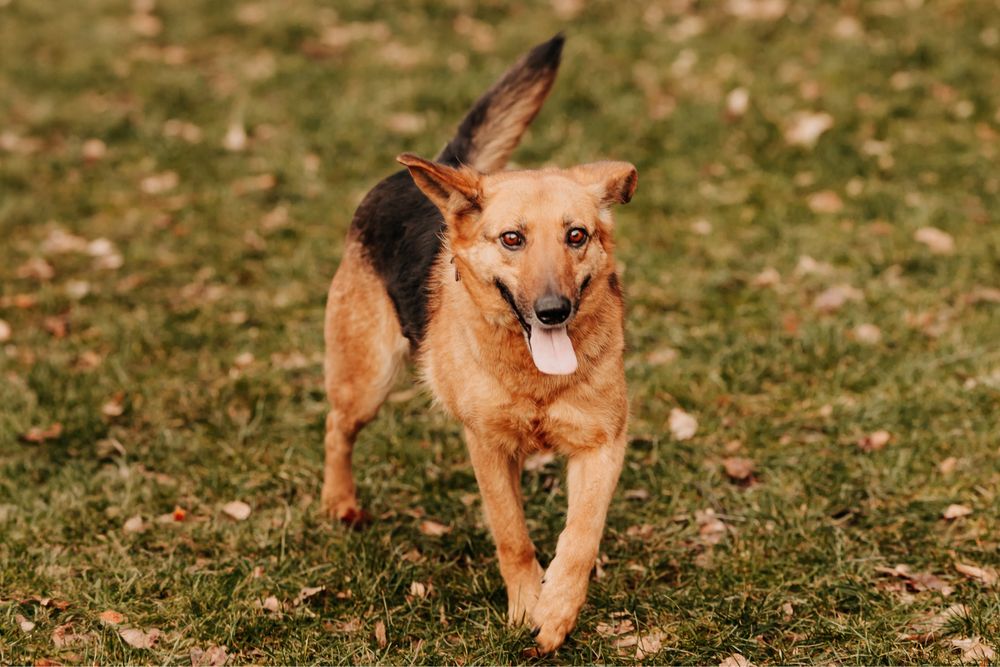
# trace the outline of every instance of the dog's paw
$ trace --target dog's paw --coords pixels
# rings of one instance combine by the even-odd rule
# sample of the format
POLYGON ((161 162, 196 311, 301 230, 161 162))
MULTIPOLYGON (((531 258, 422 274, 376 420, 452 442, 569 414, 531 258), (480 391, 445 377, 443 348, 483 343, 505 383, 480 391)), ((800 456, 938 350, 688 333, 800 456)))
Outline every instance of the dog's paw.
POLYGON ((544 653, 551 653, 562 645, 567 635, 575 626, 579 610, 582 605, 582 600, 576 601, 579 596, 560 594, 546 585, 543 589, 538 601, 532 613, 534 628, 532 633, 540 651, 544 653))
POLYGON ((359 529, 364 527, 371 522, 371 517, 368 512, 358 507, 358 503, 354 498, 344 500, 332 501, 323 498, 323 510, 328 517, 354 529, 359 529))
POLYGON ((532 612, 538 600, 542 586, 543 570, 536 560, 531 568, 522 576, 512 581, 507 582, 508 608, 507 617, 508 625, 512 626, 531 623, 532 617, 532 612))

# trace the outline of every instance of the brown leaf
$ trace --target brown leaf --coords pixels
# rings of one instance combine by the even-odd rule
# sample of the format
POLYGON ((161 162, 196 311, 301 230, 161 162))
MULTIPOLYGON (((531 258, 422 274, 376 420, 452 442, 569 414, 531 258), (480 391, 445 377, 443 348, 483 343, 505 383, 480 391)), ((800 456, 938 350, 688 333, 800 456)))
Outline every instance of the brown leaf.
POLYGON ((17 268, 15 272, 18 278, 27 279, 32 279, 44 282, 52 279, 55 275, 55 271, 51 264, 41 257, 33 257, 17 268))
POLYGON ((823 112, 816 113, 810 112, 799 112, 792 115, 789 123, 784 130, 785 141, 790 145, 811 148, 815 146, 822 134, 833 127, 834 119, 830 114, 823 112))
POLYGON ((130 646, 137 649, 151 649, 161 635, 159 630, 155 628, 145 631, 135 628, 122 628, 119 633, 123 640, 130 646))
POLYGON ((603 622, 598 623, 595 629, 597 633, 603 636, 617 636, 635 631, 635 625, 631 619, 626 618, 615 623, 611 624, 603 622))
POLYGON ((340 622, 339 624, 333 625, 330 629, 345 633, 353 633, 363 629, 363 623, 359 618, 355 617, 346 621, 340 622))
POLYGON ((144 178, 140 181, 140 189, 145 193, 151 195, 156 195, 163 194, 177 187, 179 183, 179 177, 176 171, 166 171, 161 173, 148 176, 144 178))
POLYGON ((419 528, 420 532, 425 535, 435 537, 440 537, 451 532, 452 527, 430 520, 425 520, 420 523, 419 528))
POLYGON ((717 544, 722 541, 728 529, 726 525, 716 514, 712 507, 704 510, 696 510, 695 515, 695 520, 699 527, 699 534, 703 542, 710 546, 717 544))
POLYGON ((63 431, 62 423, 56 422, 45 428, 37 427, 33 427, 25 433, 20 435, 19 438, 22 442, 29 443, 40 444, 46 441, 59 438, 63 431))
POLYGON ((955 648, 962 652, 959 661, 963 664, 974 663, 985 665, 991 662, 995 657, 995 652, 993 648, 987 644, 984 644, 979 637, 952 639, 950 643, 955 648))
POLYGON ((870 323, 864 323, 858 325, 852 330, 851 335, 857 342, 868 345, 874 345, 879 343, 883 337, 879 327, 870 323))
POLYGON ((43 328, 52 336, 57 339, 65 338, 69 331, 69 320, 67 315, 61 315, 57 316, 48 316, 43 319, 43 328))
POLYGON ((276 613, 280 613, 282 605, 276 597, 272 595, 266 598, 260 602, 261 608, 267 612, 276 613))
POLYGON ((97 614, 100 621, 108 625, 118 625, 122 623, 126 620, 125 616, 118 612, 110 610, 107 610, 97 614))
POLYGON ((94 638, 93 633, 74 633, 72 623, 66 623, 55 628, 52 633, 51 638, 54 645, 58 648, 63 648, 80 645, 84 645, 90 643, 94 638))
POLYGON ((221 667, 227 663, 229 657, 225 646, 211 645, 207 649, 203 649, 196 647, 191 649, 190 655, 192 667, 221 667))
POLYGON ((380 620, 375 623, 374 630, 374 636, 377 643, 380 648, 385 648, 387 645, 386 627, 383 621, 380 620))
POLYGON ((959 563, 955 563, 954 567, 959 573, 988 587, 996 586, 998 582, 998 574, 996 570, 992 568, 983 568, 973 565, 959 563))
POLYGON ((719 667, 752 667, 752 663, 744 656, 738 653, 734 653, 727 657, 719 663, 719 667))
POLYGON ((860 449, 865 452, 877 451, 883 449, 890 441, 892 437, 888 431, 884 430, 878 430, 863 437, 857 443, 860 449))
POLYGON ((106 402, 102 405, 101 410, 102 414, 112 418, 120 416, 124 413, 124 404, 125 394, 123 391, 119 391, 106 402))
POLYGON ((33 622, 28 620, 27 618, 20 614, 15 614, 15 621, 17 622, 18 626, 22 632, 27 633, 31 632, 37 625, 33 622))
POLYGON ((11 339, 12 331, 11 326, 4 320, 0 318, 0 343, 6 342, 11 339))
POLYGON ((639 501, 648 500, 651 494, 645 489, 629 489, 624 492, 625 499, 630 500, 635 500, 639 501))
POLYGON ((754 463, 751 459, 743 457, 726 457, 722 462, 726 475, 732 480, 741 482, 749 480, 752 476, 754 471, 754 463))
POLYGON ((299 606, 307 600, 322 593, 327 589, 323 586, 317 587, 303 587, 294 599, 292 603, 293 606, 299 606))
POLYGON ((824 214, 834 214, 843 211, 843 201, 837 193, 831 190, 823 190, 811 194, 808 199, 808 206, 813 213, 824 214))
POLYGON ((252 511, 250 505, 242 501, 236 500, 225 504, 222 508, 222 512, 231 518, 237 521, 242 521, 247 519, 250 515, 252 511))
POLYGON ((929 249, 932 254, 945 255, 949 255, 954 253, 955 247, 954 238, 948 233, 936 228, 927 226, 919 229, 914 233, 914 239, 918 242, 923 244, 929 249))
POLYGON ((942 515, 943 518, 947 520, 952 520, 967 516, 973 513, 973 510, 967 506, 959 504, 950 504, 945 510, 942 515))
POLYGON ((129 533, 139 533, 145 530, 145 525, 141 515, 135 515, 126 520, 123 525, 124 532, 129 533))
POLYGON ((416 581, 412 581, 410 588, 410 595, 416 598, 424 599, 427 596, 431 585, 416 581))
POLYGON ((969 617, 969 608, 963 604, 954 604, 936 614, 928 614, 917 619, 910 624, 908 633, 903 633, 902 637, 909 640, 924 643, 936 640, 954 619, 969 617))
POLYGON ((639 525, 634 525, 627 528, 626 532, 626 536, 643 539, 649 539, 653 534, 655 529, 653 525, 646 523, 639 525))
POLYGON ((831 287, 820 293, 813 301, 812 307, 821 313, 830 314, 840 310, 848 301, 861 301, 864 297, 864 293, 858 289, 846 284, 840 284, 831 287))
POLYGON ((105 157, 107 150, 106 144, 101 139, 91 138, 83 142, 81 149, 81 155, 86 162, 97 162, 105 157))
POLYGON ((675 440, 682 441, 689 440, 696 434, 698 427, 698 420, 692 415, 679 408, 672 408, 669 416, 668 423, 669 429, 675 440))

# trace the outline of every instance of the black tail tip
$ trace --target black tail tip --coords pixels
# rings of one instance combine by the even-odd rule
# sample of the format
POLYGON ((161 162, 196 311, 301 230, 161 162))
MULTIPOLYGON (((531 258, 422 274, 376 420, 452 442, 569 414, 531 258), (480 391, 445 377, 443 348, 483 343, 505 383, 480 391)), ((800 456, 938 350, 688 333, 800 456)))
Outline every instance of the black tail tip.
POLYGON ((565 39, 565 34, 561 31, 547 41, 536 46, 529 52, 526 64, 531 67, 536 68, 553 68, 558 67, 565 39))

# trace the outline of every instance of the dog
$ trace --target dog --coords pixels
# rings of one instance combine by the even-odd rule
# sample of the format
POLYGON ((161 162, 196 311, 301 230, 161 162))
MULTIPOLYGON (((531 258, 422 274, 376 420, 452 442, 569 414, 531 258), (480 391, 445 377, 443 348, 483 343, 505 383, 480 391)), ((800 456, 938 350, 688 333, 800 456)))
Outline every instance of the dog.
POLYGON ((624 303, 614 257, 612 207, 631 200, 638 180, 635 166, 625 162, 599 162, 560 169, 502 171, 548 94, 557 74, 564 40, 561 34, 525 53, 470 109, 454 137, 433 161, 404 153, 396 159, 406 167, 377 184, 356 208, 339 267, 330 285, 325 316, 325 385, 331 407, 326 420, 322 506, 329 515, 352 525, 367 519, 358 502, 351 466, 353 444, 360 429, 375 416, 409 354, 438 402, 461 422, 508 596, 507 618, 511 624, 530 623, 540 651, 554 652, 573 628, 584 600, 610 503, 625 456, 628 407, 624 369, 624 303), (568 514, 553 560, 543 571, 526 527, 519 477, 526 455, 548 449, 567 457, 568 514))

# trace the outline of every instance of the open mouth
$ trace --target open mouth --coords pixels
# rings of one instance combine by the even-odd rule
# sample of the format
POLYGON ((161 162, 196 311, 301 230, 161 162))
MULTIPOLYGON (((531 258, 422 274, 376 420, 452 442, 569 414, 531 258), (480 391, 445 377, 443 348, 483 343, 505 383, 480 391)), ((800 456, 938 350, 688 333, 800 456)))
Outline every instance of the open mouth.
POLYGON ((500 293, 511 308, 522 327, 529 350, 536 368, 543 373, 551 375, 569 375, 576 371, 578 362, 566 325, 556 326, 547 326, 536 321, 532 315, 530 322, 522 313, 508 288, 500 281, 496 279, 495 283, 500 293))

